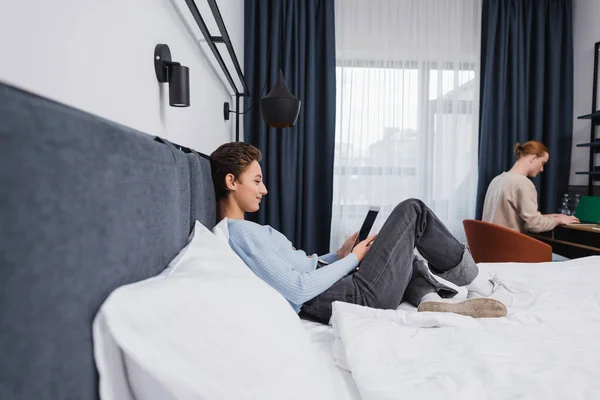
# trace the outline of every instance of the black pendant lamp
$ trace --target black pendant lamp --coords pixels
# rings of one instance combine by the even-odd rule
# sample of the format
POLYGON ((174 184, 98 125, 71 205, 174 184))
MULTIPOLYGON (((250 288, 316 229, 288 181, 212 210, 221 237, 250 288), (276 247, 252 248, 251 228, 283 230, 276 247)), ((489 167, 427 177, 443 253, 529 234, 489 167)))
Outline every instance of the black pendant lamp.
POLYGON ((285 128, 294 126, 298 117, 301 105, 301 101, 290 93, 288 88, 282 71, 280 69, 277 81, 274 86, 268 94, 260 99, 260 109, 264 121, 269 127, 276 128, 285 128))

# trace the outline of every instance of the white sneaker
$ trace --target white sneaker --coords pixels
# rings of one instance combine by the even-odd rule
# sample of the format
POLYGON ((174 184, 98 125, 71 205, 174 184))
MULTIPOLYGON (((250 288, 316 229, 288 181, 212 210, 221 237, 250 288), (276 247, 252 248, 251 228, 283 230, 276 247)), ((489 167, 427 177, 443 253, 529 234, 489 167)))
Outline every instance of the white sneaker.
POLYGON ((495 299, 503 303, 506 307, 515 308, 522 308, 531 305, 534 301, 534 297, 532 293, 525 291, 511 288, 505 283, 500 280, 497 275, 492 275, 489 280, 493 286, 492 293, 488 296, 484 296, 475 291, 468 291, 467 297, 470 298, 483 298, 482 297, 495 299))

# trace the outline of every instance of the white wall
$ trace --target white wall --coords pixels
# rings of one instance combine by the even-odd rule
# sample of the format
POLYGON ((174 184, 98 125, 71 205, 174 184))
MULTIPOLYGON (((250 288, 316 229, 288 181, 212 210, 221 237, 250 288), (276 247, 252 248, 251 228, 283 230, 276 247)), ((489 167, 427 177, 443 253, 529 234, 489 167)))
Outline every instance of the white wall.
MULTIPOLYGON (((10 84, 151 134, 160 136, 208 154, 220 144, 234 139, 234 118, 225 123, 222 114, 223 101, 232 101, 232 90, 227 84, 220 69, 213 67, 214 58, 207 45, 195 41, 202 36, 183 0, 36 0, 30 1, 0 0, 0 81, 10 84), (190 68, 191 107, 177 108, 168 106, 168 86, 157 82, 153 64, 154 46, 159 43, 169 44, 173 60, 190 68)), ((243 0, 219 0, 218 4, 241 65, 243 66, 243 0)), ((205 0, 195 0, 213 36, 219 34, 205 0)), ((227 57, 226 48, 222 46, 222 54, 227 57)))
MULTIPOLYGON (((575 144, 589 142, 590 136, 590 120, 578 120, 577 116, 590 113, 591 109, 593 76, 594 44, 600 40, 600 0, 573 0, 573 35, 574 57, 574 109, 573 140, 570 185, 587 185, 589 178, 585 175, 575 175, 575 171, 587 171, 589 167, 589 148, 577 148, 575 144)), ((597 108, 600 108, 599 102, 597 108)))

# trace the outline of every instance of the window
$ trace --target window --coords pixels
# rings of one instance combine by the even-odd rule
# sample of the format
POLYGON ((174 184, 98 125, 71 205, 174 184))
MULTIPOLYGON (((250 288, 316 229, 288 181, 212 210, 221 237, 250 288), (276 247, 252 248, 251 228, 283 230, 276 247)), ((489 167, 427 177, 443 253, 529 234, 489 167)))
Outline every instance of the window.
POLYGON ((382 206, 382 214, 377 223, 378 229, 396 204, 402 200, 413 197, 423 199, 451 228, 463 219, 471 217, 469 204, 474 202, 471 182, 476 181, 476 142, 477 126, 476 72, 474 64, 447 64, 409 62, 383 63, 353 61, 337 66, 337 94, 336 149, 334 169, 334 199, 333 216, 345 224, 344 234, 348 234, 359 227, 370 204, 382 206))

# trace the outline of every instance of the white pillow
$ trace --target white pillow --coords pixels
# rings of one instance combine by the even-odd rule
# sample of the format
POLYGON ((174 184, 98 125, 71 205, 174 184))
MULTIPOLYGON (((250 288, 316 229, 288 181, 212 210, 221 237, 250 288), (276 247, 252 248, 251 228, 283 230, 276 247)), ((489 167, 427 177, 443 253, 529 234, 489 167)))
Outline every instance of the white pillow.
POLYGON ((165 273, 148 280, 124 286, 114 291, 102 306, 94 322, 95 353, 100 377, 101 399, 123 400, 133 398, 138 400, 159 399, 334 399, 332 378, 321 364, 298 317, 285 299, 277 292, 253 274, 229 246, 197 222, 189 243, 171 263, 165 273))
POLYGON ((218 224, 216 224, 212 231, 214 235, 221 239, 222 240, 229 245, 228 217, 224 217, 218 224))

